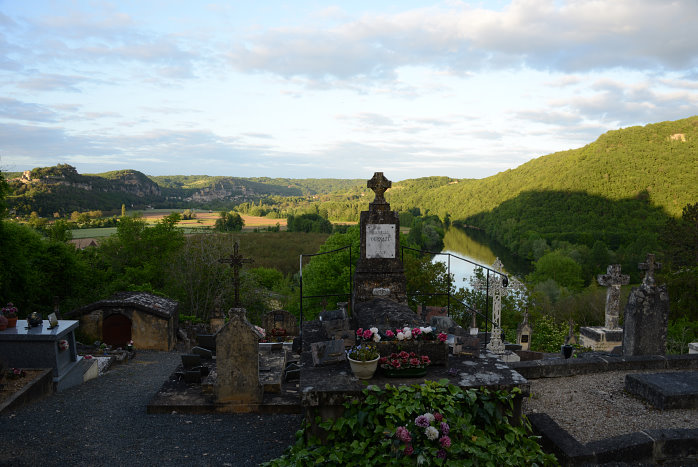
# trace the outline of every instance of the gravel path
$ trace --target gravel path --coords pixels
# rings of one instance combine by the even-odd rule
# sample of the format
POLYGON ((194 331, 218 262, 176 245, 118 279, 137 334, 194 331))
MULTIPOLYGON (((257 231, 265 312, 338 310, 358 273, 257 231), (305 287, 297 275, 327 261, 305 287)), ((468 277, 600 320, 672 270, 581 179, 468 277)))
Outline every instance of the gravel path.
POLYGON ((546 413, 565 430, 583 444, 600 439, 651 429, 680 428, 698 428, 698 409, 686 409, 661 411, 626 393, 624 387, 625 375, 633 373, 658 373, 662 370, 623 371, 600 373, 560 378, 547 378, 531 380, 531 398, 524 400, 524 413, 546 413))
POLYGON ((256 465, 279 456, 294 440, 302 419, 300 415, 268 415, 240 414, 188 415, 177 414, 147 415, 145 406, 180 362, 180 353, 140 351, 132 361, 113 366, 105 375, 10 412, 0 414, 0 466, 43 466, 66 465, 113 466, 167 465, 228 466, 256 465))

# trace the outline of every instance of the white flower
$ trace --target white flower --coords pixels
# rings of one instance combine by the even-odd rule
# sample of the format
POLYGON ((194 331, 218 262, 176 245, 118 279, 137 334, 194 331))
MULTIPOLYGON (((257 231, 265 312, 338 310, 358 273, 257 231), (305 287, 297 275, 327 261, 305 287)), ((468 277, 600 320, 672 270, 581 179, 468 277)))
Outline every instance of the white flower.
POLYGON ((403 331, 404 335, 406 339, 411 339, 412 337, 412 333, 410 329, 407 329, 403 331))
POLYGON ((401 341, 405 339, 405 336, 403 332, 398 332, 396 337, 397 337, 398 340, 401 341))
POLYGON ((380 342, 381 338, 381 337, 376 331, 373 335, 373 341, 376 342, 380 342))
POLYGON ((430 426, 425 429, 425 433, 426 435, 429 440, 435 440, 438 438, 439 434, 438 430, 434 427, 430 426))
POLYGON ((378 328, 376 327, 371 327, 370 330, 374 335, 378 334, 378 328))
POLYGON ((426 326, 428 327, 419 328, 421 329, 423 333, 431 333, 433 330, 434 329, 430 326, 426 326))
POLYGON ((430 422, 428 423, 432 423, 435 419, 435 418, 432 413, 425 413, 424 416, 430 422))

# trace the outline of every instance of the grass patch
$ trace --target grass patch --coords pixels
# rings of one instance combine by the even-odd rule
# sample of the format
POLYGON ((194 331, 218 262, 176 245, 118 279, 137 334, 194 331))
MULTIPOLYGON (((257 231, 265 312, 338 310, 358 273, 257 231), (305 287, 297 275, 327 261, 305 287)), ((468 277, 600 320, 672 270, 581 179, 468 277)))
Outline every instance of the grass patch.
POLYGON ((73 239, 94 238, 108 237, 116 233, 117 229, 116 227, 106 227, 102 228, 93 228, 79 229, 71 230, 73 239))

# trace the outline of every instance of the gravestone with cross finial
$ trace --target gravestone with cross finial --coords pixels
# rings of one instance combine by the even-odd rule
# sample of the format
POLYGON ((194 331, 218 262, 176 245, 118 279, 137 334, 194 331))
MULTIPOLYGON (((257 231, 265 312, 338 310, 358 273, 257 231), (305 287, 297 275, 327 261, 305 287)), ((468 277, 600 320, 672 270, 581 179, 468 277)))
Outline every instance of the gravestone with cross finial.
POLYGON ((517 327, 517 334, 516 343, 521 345, 521 350, 525 351, 530 350, 530 346, 532 334, 532 329, 528 321, 528 310, 526 309, 523 314, 523 318, 521 323, 517 327))
POLYGON ((580 328, 580 342, 583 347, 588 347, 596 351, 612 351, 622 345, 622 339, 623 331, 619 324, 620 301, 621 295, 621 286, 629 284, 630 276, 621 274, 621 267, 618 263, 607 266, 607 273, 596 277, 599 285, 607 287, 606 301, 605 306, 605 321, 603 327, 584 327, 580 328))
POLYGON ((228 264, 233 270, 234 302, 233 307, 236 308, 240 307, 239 291, 240 287, 240 279, 239 272, 243 265, 246 264, 253 263, 254 259, 245 258, 239 254, 239 243, 235 240, 234 247, 234 251, 229 258, 222 258, 218 260, 219 263, 228 264))
POLYGON ((625 308, 623 342, 623 355, 629 356, 638 355, 664 355, 666 351, 666 339, 669 310, 669 300, 666 285, 658 286, 653 273, 661 268, 661 264, 655 261, 655 254, 648 254, 645 262, 639 264, 638 268, 642 271, 646 271, 641 286, 632 289, 625 308))
POLYGON ((403 266, 400 259, 399 224, 399 217, 397 212, 391 210, 384 196, 386 190, 391 187, 391 182, 380 172, 376 172, 372 178, 367 182, 367 187, 372 189, 375 193, 375 200, 369 204, 369 210, 360 213, 360 250, 354 280, 353 300, 354 304, 368 301, 378 298, 384 298, 406 304, 406 283, 403 266))

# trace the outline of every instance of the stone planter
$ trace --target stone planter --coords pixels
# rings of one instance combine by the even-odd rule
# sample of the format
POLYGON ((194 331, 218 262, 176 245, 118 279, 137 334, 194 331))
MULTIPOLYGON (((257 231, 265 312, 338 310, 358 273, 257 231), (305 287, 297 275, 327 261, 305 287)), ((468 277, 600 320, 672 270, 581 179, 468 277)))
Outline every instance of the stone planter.
POLYGON ((380 357, 370 361, 359 361, 348 358, 353 374, 359 379, 368 379, 372 378, 377 368, 378 362, 380 357))
POLYGON ((408 340, 396 341, 382 341, 377 343, 376 347, 379 352, 381 357, 388 357, 393 353, 398 353, 402 351, 413 352, 420 356, 425 355, 429 357, 432 365, 448 366, 448 347, 447 343, 438 341, 420 341, 408 340))

